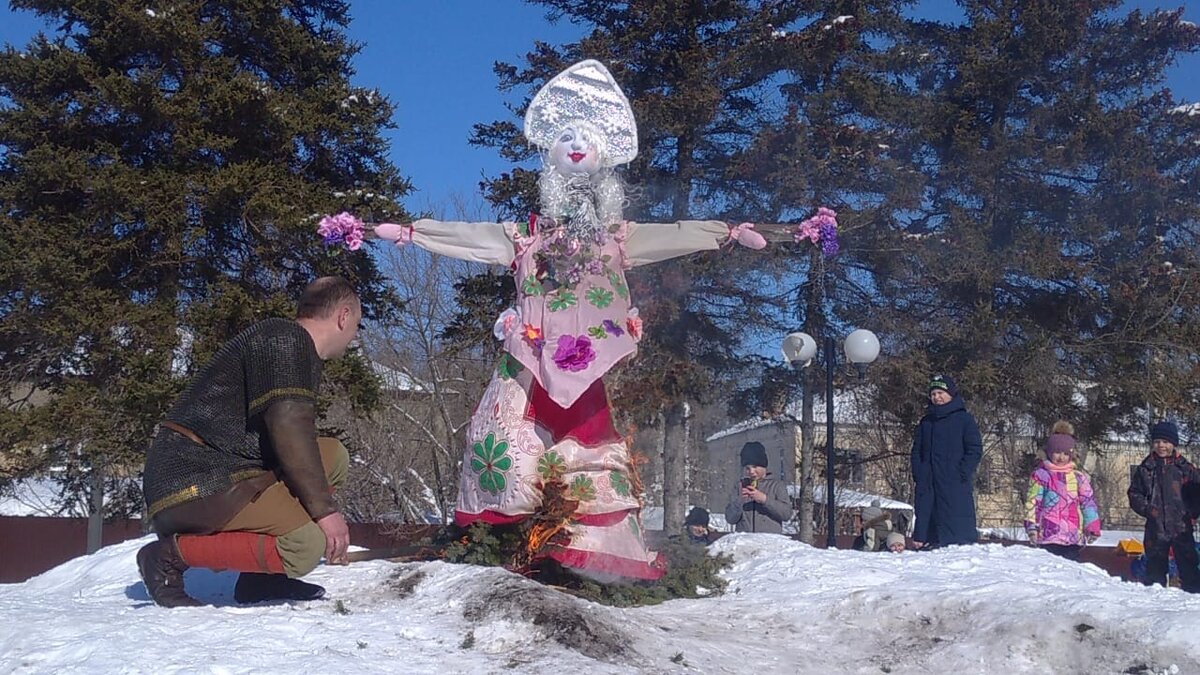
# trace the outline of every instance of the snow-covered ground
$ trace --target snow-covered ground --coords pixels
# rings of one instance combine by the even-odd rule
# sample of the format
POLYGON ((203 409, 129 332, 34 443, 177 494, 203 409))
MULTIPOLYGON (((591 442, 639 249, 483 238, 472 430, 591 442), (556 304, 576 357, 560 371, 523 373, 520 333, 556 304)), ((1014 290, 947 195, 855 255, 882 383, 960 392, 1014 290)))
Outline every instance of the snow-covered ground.
POLYGON ((819 550, 777 535, 727 535, 710 548, 734 556, 727 593, 717 598, 675 601, 652 607, 617 609, 593 604, 498 569, 439 563, 360 562, 348 568, 320 567, 310 578, 330 589, 325 601, 243 607, 229 604, 234 575, 189 570, 189 591, 217 606, 169 610, 152 605, 135 571, 134 554, 144 540, 127 542, 72 561, 27 582, 0 586, 0 671, 23 673, 243 673, 266 672, 345 673, 818 673, 1200 673, 1200 599, 1175 589, 1147 588, 1119 581, 1093 566, 1072 564, 1035 549, 988 545, 899 554, 819 550))

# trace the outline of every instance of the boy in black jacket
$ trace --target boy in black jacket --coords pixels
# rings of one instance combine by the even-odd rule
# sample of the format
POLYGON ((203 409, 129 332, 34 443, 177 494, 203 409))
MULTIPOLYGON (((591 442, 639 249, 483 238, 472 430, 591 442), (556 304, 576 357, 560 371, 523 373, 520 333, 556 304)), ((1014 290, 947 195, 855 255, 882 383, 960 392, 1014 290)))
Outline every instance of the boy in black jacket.
POLYGON ((1147 586, 1158 582, 1165 586, 1169 561, 1169 551, 1173 548, 1183 590, 1194 593, 1200 592, 1200 568, 1193 535, 1194 519, 1185 506, 1183 495, 1185 486, 1200 482, 1200 471, 1177 452, 1178 432, 1176 425, 1163 420, 1154 425, 1151 431, 1152 451, 1135 471, 1128 493, 1131 508, 1146 519, 1144 538, 1147 586))

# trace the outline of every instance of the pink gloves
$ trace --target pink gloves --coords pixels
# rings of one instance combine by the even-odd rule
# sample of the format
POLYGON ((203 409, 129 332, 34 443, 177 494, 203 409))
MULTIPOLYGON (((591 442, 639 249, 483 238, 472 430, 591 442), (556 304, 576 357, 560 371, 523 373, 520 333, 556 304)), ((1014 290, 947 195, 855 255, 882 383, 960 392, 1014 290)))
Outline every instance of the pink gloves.
POLYGON ((744 222, 730 229, 730 241, 736 241, 743 246, 756 250, 760 250, 766 247, 767 243, 764 237, 760 234, 754 231, 754 224, 748 222, 744 222))
POLYGON ((397 246, 403 247, 412 242, 413 234, 413 228, 411 224, 409 225, 386 223, 376 225, 373 229, 378 238, 395 241, 397 246))

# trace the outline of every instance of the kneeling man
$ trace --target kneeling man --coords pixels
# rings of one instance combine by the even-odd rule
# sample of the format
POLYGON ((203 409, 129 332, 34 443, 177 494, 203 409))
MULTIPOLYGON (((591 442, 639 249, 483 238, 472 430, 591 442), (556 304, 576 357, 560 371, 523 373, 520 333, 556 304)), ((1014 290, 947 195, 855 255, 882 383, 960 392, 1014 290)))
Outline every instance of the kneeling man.
POLYGON ((309 600, 323 596, 324 588, 298 580, 313 570, 323 554, 329 563, 344 564, 349 543, 349 529, 332 496, 345 479, 349 461, 346 449, 334 439, 318 438, 316 424, 317 391, 324 361, 341 356, 355 338, 363 312, 354 288, 342 278, 324 277, 310 284, 301 295, 295 320, 272 318, 254 324, 225 344, 191 382, 160 425, 149 448, 144 475, 146 515, 159 538, 137 552, 138 567, 149 594, 157 604, 168 607, 201 605, 183 591, 183 573, 190 567, 240 571, 234 598, 242 604, 276 599, 309 600))

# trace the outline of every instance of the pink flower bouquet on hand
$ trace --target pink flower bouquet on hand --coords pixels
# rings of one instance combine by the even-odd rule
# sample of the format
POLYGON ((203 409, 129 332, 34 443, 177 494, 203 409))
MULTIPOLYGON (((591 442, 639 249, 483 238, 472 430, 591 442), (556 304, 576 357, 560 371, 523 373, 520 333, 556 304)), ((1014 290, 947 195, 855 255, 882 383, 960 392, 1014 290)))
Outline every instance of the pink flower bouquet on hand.
POLYGON ((360 219, 345 211, 335 215, 322 217, 318 227, 318 233, 323 239, 325 244, 329 246, 344 244, 350 251, 357 251, 362 245, 364 238, 364 225, 360 219))
POLYGON ((836 256, 840 249, 837 235, 838 225, 835 211, 826 207, 820 207, 815 215, 801 222, 793 236, 796 242, 810 241, 815 245, 821 246, 822 252, 826 257, 836 256))

